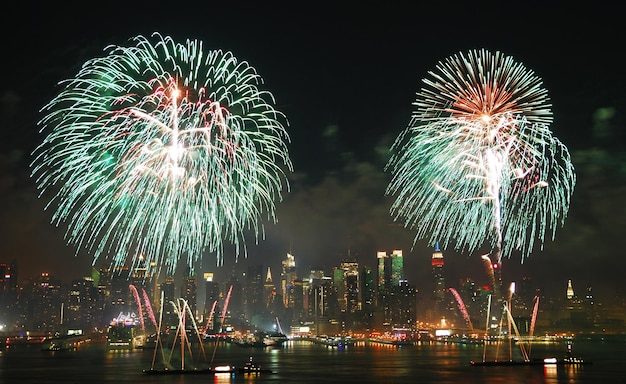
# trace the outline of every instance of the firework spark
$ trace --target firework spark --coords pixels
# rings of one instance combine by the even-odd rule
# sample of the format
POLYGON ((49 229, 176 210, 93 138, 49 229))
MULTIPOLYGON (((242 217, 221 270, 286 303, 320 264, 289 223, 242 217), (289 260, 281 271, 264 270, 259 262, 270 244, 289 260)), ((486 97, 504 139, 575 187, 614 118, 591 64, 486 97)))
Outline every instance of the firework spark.
POLYGON ((513 251, 520 251, 522 261, 531 253, 536 238, 543 246, 546 231, 551 230, 553 240, 557 226, 563 226, 576 180, 568 149, 550 133, 549 125, 552 121, 549 100, 540 78, 521 64, 502 54, 479 50, 453 56, 438 64, 417 96, 416 111, 409 125, 397 138, 392 148, 392 157, 386 167, 393 175, 386 192, 396 197, 390 211, 395 220, 404 222, 406 227, 416 230, 415 241, 423 237, 470 252, 477 250, 486 242, 490 245, 495 258, 510 257, 513 251))
POLYGON ((130 47, 112 46, 105 48, 107 55, 87 61, 75 78, 64 81, 62 91, 44 107, 40 127, 46 138, 34 152, 33 173, 42 195, 47 192, 53 196, 48 206, 55 206, 52 223, 68 222, 67 241, 94 254, 93 264, 101 258, 110 259, 112 267, 125 265, 129 259, 135 266, 139 254, 145 255, 145 264, 174 271, 179 260, 185 258, 190 268, 206 252, 215 252, 219 264, 222 260, 224 240, 233 244, 237 255, 244 249, 248 230, 257 241, 263 233, 262 214, 275 223, 275 201, 281 199, 283 190, 288 188, 286 173, 293 170, 287 151, 287 120, 283 114, 275 109, 273 96, 260 88, 263 80, 247 62, 238 60, 232 53, 219 50, 204 51, 202 41, 188 40, 183 44, 155 33, 149 38, 138 36, 132 39, 130 47))

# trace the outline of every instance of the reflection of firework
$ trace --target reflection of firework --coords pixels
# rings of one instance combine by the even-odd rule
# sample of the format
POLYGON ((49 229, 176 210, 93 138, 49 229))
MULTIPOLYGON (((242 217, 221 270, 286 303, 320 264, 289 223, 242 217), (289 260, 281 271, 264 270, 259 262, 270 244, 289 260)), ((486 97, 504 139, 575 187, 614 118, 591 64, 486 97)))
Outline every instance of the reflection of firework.
POLYGON ((263 232, 259 220, 262 213, 274 221, 275 199, 279 199, 287 181, 283 172, 292 168, 286 147, 287 139, 284 116, 274 109, 272 94, 257 88, 263 82, 254 69, 245 62, 240 62, 229 52, 203 50, 201 41, 188 41, 184 44, 175 43, 171 38, 154 34, 153 40, 139 36, 133 39, 134 47, 109 47, 107 56, 87 61, 74 79, 67 80, 62 91, 43 109, 46 113, 40 124, 47 135, 44 142, 36 149, 33 173, 42 192, 57 187, 52 201, 57 207, 53 217, 54 222, 68 221, 68 241, 94 253, 94 264, 99 257, 112 257, 114 266, 124 265, 128 258, 137 263, 133 255, 144 254, 146 263, 160 269, 165 265, 170 273, 184 255, 190 268, 204 251, 215 252, 221 262, 223 240, 229 240, 238 251, 245 248, 244 231, 250 230, 257 236, 263 232))
POLYGON ((447 245, 454 242, 456 249, 477 250, 485 240, 490 242, 498 263, 504 255, 509 257, 514 250, 522 251, 522 260, 531 252, 536 237, 543 243, 547 229, 552 229, 552 238, 557 226, 562 225, 567 213, 575 182, 574 170, 566 147, 551 135, 548 125, 552 120, 546 91, 540 87, 540 79, 509 57, 484 51, 471 51, 467 55, 459 54, 438 65, 438 72, 431 72, 415 103, 417 111, 408 127, 397 139, 392 149, 394 153, 386 167, 394 174, 386 193, 397 196, 391 209, 394 219, 404 221, 406 226, 416 230, 415 240, 429 236, 431 241, 442 241, 447 245), (510 246, 503 249, 502 242, 510 246))

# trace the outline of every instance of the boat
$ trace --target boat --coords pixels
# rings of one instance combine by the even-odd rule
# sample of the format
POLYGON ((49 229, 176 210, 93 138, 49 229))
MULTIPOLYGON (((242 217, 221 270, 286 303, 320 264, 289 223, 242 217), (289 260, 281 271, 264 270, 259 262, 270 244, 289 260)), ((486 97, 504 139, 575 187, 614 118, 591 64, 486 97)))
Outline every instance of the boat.
POLYGON ((154 369, 150 368, 152 369, 147 369, 143 370, 144 375, 145 374, 155 375, 174 374, 178 375, 183 374, 208 374, 215 373, 215 371, 209 368, 205 369, 181 369, 183 368, 177 369, 154 369))
POLYGON ((233 340, 237 345, 247 347, 257 347, 261 348, 266 347, 279 347, 286 343, 289 339, 285 334, 278 332, 269 332, 260 331, 253 333, 249 333, 233 340))
POLYGON ((62 336, 58 336, 47 339, 43 342, 42 351, 69 351, 77 349, 79 345, 80 345, 91 340, 90 337, 82 335, 66 335, 62 336))
POLYGON ((593 363, 577 357, 568 357, 560 359, 552 357, 552 358, 537 359, 525 360, 512 360, 490 361, 471 361, 470 364, 474 366, 505 366, 528 365, 539 365, 543 366, 556 365, 588 365, 593 363))
POLYGON ((237 372, 247 374, 273 373, 270 369, 266 369, 257 364, 252 361, 252 357, 249 358, 251 359, 247 362, 241 367, 237 369, 237 372))
POLYGON ((107 348, 110 350, 133 349, 134 339, 134 324, 126 319, 121 320, 117 319, 112 321, 108 329, 107 340, 107 348))

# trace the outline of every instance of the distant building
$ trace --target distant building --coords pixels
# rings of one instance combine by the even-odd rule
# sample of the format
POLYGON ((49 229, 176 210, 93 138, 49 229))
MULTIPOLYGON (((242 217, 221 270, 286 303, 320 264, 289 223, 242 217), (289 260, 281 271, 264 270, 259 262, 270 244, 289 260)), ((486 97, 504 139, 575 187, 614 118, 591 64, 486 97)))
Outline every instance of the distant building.
POLYGON ((167 276, 164 282, 160 284, 160 288, 162 301, 160 301, 160 306, 162 307, 163 319, 163 323, 167 326, 176 326, 178 323, 178 317, 175 311, 174 306, 170 303, 176 303, 178 299, 178 296, 176 292, 175 280, 174 276, 167 276))
POLYGON ((446 302, 446 295, 447 289, 445 281, 444 268, 444 257, 442 252, 439 247, 439 243, 437 241, 431 258, 431 266, 434 285, 433 292, 434 313, 436 320, 447 313, 448 306, 446 302))
POLYGON ((284 308, 294 308, 294 296, 292 290, 294 286, 294 283, 297 278, 296 265, 295 258, 291 253, 287 253, 286 259, 282 260, 281 283, 281 294, 284 308))
POLYGON ((197 280, 195 275, 192 274, 185 277, 182 284, 181 291, 181 297, 186 301, 189 308, 195 319, 198 317, 197 308, 197 280))
POLYGON ((213 272, 206 272, 203 276, 205 287, 205 301, 203 314, 203 318, 205 322, 205 328, 208 333, 216 333, 219 329, 219 324, 218 320, 220 312, 220 284, 213 280, 213 272))
POLYGON ((402 250, 396 249, 391 254, 387 254, 386 251, 377 251, 378 271, 378 293, 377 308, 380 316, 377 316, 378 325, 383 326, 390 326, 393 322, 393 307, 396 303, 392 297, 397 287, 399 287, 404 280, 403 261, 403 257, 402 250))
POLYGON ((259 264, 248 266, 246 277, 246 288, 244 298, 246 301, 245 305, 246 309, 246 316, 249 322, 254 326, 259 326, 267 311, 265 306, 264 287, 263 266, 259 264))

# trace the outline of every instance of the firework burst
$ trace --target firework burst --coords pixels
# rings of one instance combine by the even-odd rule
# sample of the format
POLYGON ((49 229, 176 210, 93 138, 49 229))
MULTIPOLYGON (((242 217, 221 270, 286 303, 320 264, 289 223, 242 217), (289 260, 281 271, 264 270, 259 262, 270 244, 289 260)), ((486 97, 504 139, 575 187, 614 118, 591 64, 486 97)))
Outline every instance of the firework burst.
POLYGON ((287 150, 286 117, 274 108, 274 96, 260 88, 262 79, 251 65, 222 50, 204 50, 201 42, 188 40, 183 44, 155 33, 149 38, 138 36, 131 40, 131 46, 111 46, 105 49, 106 55, 87 61, 75 77, 61 83, 62 91, 44 107, 40 127, 46 138, 34 152, 33 173, 42 195, 47 192, 53 196, 48 206, 55 206, 52 223, 68 222, 67 239, 79 249, 85 248, 94 255, 94 265, 99 258, 110 259, 112 267, 138 262, 137 255, 144 255, 146 264, 173 273, 179 260, 185 258, 191 268, 204 252, 215 252, 219 264, 222 260, 224 240, 233 244, 237 254, 245 247, 246 232, 251 232, 257 241, 263 232, 262 215, 275 222, 275 201, 282 199, 282 192, 288 185, 285 172, 293 170, 287 150))
POLYGON ((391 208, 392 217, 416 231, 415 241, 426 237, 433 243, 438 241, 464 251, 473 252, 486 242, 490 244, 494 256, 500 263, 501 257, 510 257, 513 251, 520 251, 522 260, 531 253, 536 238, 544 244, 546 231, 551 231, 553 239, 557 227, 562 226, 568 211, 575 182, 575 174, 567 148, 550 133, 549 125, 552 121, 549 100, 540 78, 521 64, 502 54, 479 50, 453 56, 438 64, 435 71, 430 72, 415 102, 416 110, 409 125, 397 138, 392 148, 392 157, 385 168, 393 174, 386 194, 396 196, 391 208))

